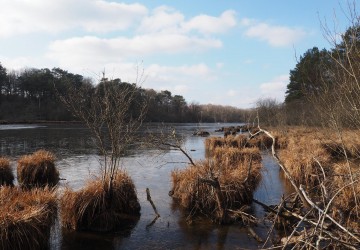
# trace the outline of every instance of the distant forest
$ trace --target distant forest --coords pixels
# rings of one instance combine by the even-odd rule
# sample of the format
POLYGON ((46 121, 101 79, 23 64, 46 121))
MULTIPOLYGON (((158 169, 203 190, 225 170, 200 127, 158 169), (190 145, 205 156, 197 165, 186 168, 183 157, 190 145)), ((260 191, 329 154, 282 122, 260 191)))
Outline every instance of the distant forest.
POLYGON ((90 91, 96 90, 104 80, 110 81, 114 84, 126 84, 133 85, 138 93, 138 98, 146 98, 148 105, 145 122, 239 122, 246 121, 249 111, 229 106, 214 105, 210 104, 205 105, 196 103, 187 103, 183 96, 179 95, 174 95, 169 91, 165 90, 159 92, 152 89, 144 89, 134 84, 121 82, 121 79, 101 79, 98 83, 94 83, 92 79, 57 68, 50 69, 46 68, 42 69, 28 68, 18 71, 8 70, 0 64, 0 121, 5 122, 24 122, 47 121, 76 121, 77 119, 69 112, 61 101, 58 95, 65 95, 69 90, 69 86, 74 87, 78 87, 86 85, 90 91))

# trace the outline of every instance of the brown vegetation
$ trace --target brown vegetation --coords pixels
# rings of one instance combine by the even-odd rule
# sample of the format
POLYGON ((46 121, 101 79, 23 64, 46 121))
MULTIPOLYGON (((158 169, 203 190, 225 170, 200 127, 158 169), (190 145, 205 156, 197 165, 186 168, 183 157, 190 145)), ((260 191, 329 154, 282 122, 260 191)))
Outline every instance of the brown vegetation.
POLYGON ((10 166, 10 160, 6 158, 2 157, 0 159, 0 186, 13 186, 14 176, 14 175, 10 166))
POLYGON ((181 170, 174 170, 172 173, 172 179, 173 187, 171 193, 174 199, 178 201, 182 207, 189 211, 191 217, 198 214, 202 214, 212 218, 221 223, 226 222, 226 211, 239 209, 246 204, 250 203, 255 189, 261 178, 260 172, 261 166, 260 162, 261 158, 258 149, 243 149, 227 147, 220 147, 215 150, 214 158, 206 161, 199 162, 194 165, 190 165, 186 168, 181 170))
POLYGON ((112 188, 109 190, 109 181, 104 181, 100 178, 89 182, 84 188, 78 191, 74 191, 70 189, 66 189, 61 199, 61 217, 63 226, 69 229, 76 230, 111 231, 121 226, 124 220, 134 219, 136 220, 140 214, 140 206, 137 197, 135 187, 130 177, 124 172, 118 171, 112 183, 112 188))
MULTIPOLYGON (((292 231, 291 235, 282 239, 282 245, 292 244, 300 247, 304 244, 322 246, 347 247, 351 249, 357 249, 360 244, 359 204, 360 198, 360 179, 359 156, 358 152, 360 148, 358 137, 359 131, 355 130, 345 130, 337 134, 328 129, 310 128, 287 128, 287 147, 280 150, 279 158, 273 148, 273 155, 277 160, 281 168, 295 189, 295 195, 286 198, 277 206, 268 210, 275 215, 274 220, 275 224, 281 222, 281 227, 292 231), (299 231, 298 225, 305 221, 307 230, 299 231), (305 237, 301 243, 295 240, 300 237, 305 237)), ((271 133, 261 130, 266 134, 271 137, 271 133)))
POLYGON ((55 156, 51 153, 47 151, 43 150, 39 150, 32 154, 21 157, 18 161, 17 171, 18 181, 21 186, 25 188, 40 187, 44 187, 48 185, 53 186, 57 185, 59 178, 59 173, 54 164, 55 156))
POLYGON ((50 228, 57 213, 57 203, 55 193, 50 189, 34 189, 27 191, 18 188, 2 187, 0 191, 0 249, 7 250, 15 250, 48 249, 49 245, 50 228))
POLYGON ((261 157, 260 152, 258 148, 246 148, 224 147, 217 147, 214 151, 213 158, 217 164, 221 167, 235 168, 240 167, 245 163, 249 163, 250 159, 254 162, 259 162, 261 161, 261 157))

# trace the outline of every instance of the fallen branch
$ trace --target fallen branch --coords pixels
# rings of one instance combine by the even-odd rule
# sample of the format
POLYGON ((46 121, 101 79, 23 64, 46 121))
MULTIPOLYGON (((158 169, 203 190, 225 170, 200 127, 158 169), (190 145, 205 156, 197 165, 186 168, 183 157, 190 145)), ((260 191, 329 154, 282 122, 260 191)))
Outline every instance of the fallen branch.
POLYGON ((160 217, 160 214, 158 213, 156 208, 151 198, 150 192, 148 187, 147 189, 146 187, 147 199, 150 203, 156 215, 155 222, 157 218, 160 217))
POLYGON ((302 194, 307 201, 312 207, 316 209, 323 215, 327 218, 329 219, 343 231, 349 235, 358 242, 360 243, 360 239, 353 234, 345 228, 343 226, 330 216, 321 209, 314 203, 312 202, 310 198, 306 195, 305 190, 304 190, 302 185, 300 185, 300 190, 302 193, 302 194))
POLYGON ((271 138, 273 142, 271 147, 272 151, 272 155, 275 159, 280 167, 282 169, 286 176, 289 180, 292 185, 302 201, 304 206, 308 208, 312 207, 311 206, 305 198, 299 188, 296 184, 291 175, 287 169, 282 163, 278 157, 275 150, 275 145, 276 141, 274 136, 269 132, 260 128, 258 125, 259 131, 264 133, 271 138))

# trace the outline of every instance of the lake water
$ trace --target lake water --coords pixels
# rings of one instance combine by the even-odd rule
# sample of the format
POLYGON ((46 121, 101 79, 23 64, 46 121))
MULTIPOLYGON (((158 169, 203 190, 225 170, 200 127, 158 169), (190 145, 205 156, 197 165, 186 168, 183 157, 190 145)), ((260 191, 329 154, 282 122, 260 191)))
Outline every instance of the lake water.
MULTIPOLYGON (((186 223, 186 216, 168 194, 171 187, 171 171, 176 168, 180 169, 187 166, 187 159, 181 152, 172 150, 162 151, 154 149, 135 149, 128 156, 124 158, 122 164, 135 183, 141 208, 141 216, 139 220, 121 231, 109 234, 66 232, 62 232, 58 222, 54 228, 51 241, 51 249, 78 249, 90 250, 101 249, 225 249, 255 249, 262 246, 247 233, 246 229, 238 225, 222 226, 215 225, 206 220, 197 222, 190 225, 186 223), (161 217, 151 224, 155 216, 154 212, 146 197, 146 188, 150 189, 151 195, 161 217)), ((81 188, 85 182, 98 173, 99 167, 99 158, 91 136, 89 130, 78 124, 53 124, 49 125, 0 125, 0 154, 11 158, 15 173, 17 159, 22 155, 31 153, 39 149, 45 149, 54 153, 57 158, 56 164, 63 179, 60 185, 60 189, 66 185, 76 189, 81 188)), ((267 204, 274 204, 278 203, 282 194, 288 192, 286 185, 279 172, 279 168, 268 153, 263 152, 263 178, 254 195, 255 198, 267 204)), ((205 159, 204 138, 192 136, 193 132, 199 128, 210 132, 211 136, 223 136, 213 131, 223 126, 238 125, 240 124, 168 124, 165 126, 172 126, 183 139, 182 146, 191 156, 195 160, 205 159)), ((269 225, 262 223, 253 229, 264 239, 269 225)), ((253 211, 259 218, 264 215, 263 209, 253 203, 253 211)), ((156 124, 148 124, 146 130, 156 131, 160 126, 156 124)))

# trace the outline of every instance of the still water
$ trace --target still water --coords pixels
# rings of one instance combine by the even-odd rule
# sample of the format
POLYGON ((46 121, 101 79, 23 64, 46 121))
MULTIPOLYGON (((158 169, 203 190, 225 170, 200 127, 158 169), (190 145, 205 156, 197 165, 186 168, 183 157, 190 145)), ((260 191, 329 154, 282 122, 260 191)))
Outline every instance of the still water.
MULTIPOLYGON (((171 188, 171 170, 187 167, 187 159, 180 151, 160 151, 156 149, 145 149, 141 148, 132 150, 130 154, 123 159, 122 165, 132 178, 136 186, 141 209, 141 216, 139 220, 120 231, 111 234, 63 232, 58 222, 54 227, 51 240, 51 249, 62 250, 129 249, 257 249, 263 245, 248 235, 246 230, 238 225, 224 226, 214 225, 210 222, 205 220, 196 222, 190 225, 186 223, 186 216, 167 194, 171 188), (150 189, 151 195, 161 217, 152 224, 155 214, 150 204, 146 199, 146 188, 150 189)), ((89 130, 78 124, 56 124, 44 125, 0 125, 0 154, 11 158, 15 173, 17 159, 22 155, 31 153, 39 149, 45 149, 54 153, 57 158, 56 164, 63 179, 60 185, 60 190, 67 185, 75 189, 81 188, 87 180, 98 174, 100 161, 89 130)), ((263 152, 263 178, 254 195, 255 198, 267 204, 274 204, 278 203, 282 194, 287 192, 286 185, 279 174, 279 168, 267 152, 263 152)), ((183 139, 182 146, 194 160, 205 159, 204 137, 191 136, 193 132, 198 129, 207 130, 213 137, 222 135, 213 131, 223 126, 238 125, 240 124, 168 124, 165 126, 172 126, 183 139)), ((268 227, 267 223, 261 223, 253 229, 265 240, 268 227)), ((260 217, 264 216, 263 209, 253 203, 252 207, 254 214, 260 217)), ((146 131, 155 131, 161 127, 157 124, 147 124, 146 131)))

